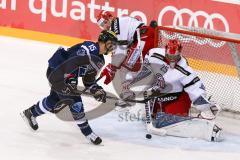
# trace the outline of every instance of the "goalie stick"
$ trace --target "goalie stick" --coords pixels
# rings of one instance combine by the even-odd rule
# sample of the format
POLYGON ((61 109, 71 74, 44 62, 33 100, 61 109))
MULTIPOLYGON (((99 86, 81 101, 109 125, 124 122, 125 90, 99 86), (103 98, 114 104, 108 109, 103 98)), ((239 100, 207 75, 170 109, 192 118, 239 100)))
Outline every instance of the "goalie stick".
MULTIPOLYGON (((87 112, 86 111, 86 116, 90 119, 94 118, 99 117, 115 109, 115 102, 120 99, 114 96, 116 95, 114 95, 110 93, 106 93, 109 95, 105 98, 110 99, 105 103, 101 103, 100 106, 94 108, 94 109, 87 112)), ((54 113, 56 113, 56 116, 60 119, 66 121, 73 121, 72 116, 71 112, 70 114, 69 106, 71 106, 74 102, 73 100, 69 99, 65 99, 61 101, 59 101, 58 106, 56 106, 54 113)), ((147 102, 150 98, 145 99, 141 100, 134 100, 136 99, 126 100, 129 102, 139 103, 143 104, 147 103, 147 102)), ((88 92, 79 91, 79 95, 85 95, 88 97, 92 96, 92 94, 88 92)), ((157 96, 160 97, 162 96, 157 96)))
MULTIPOLYGON (((147 131, 150 135, 151 138, 151 134, 159 135, 162 136, 166 135, 166 132, 168 132, 164 129, 157 128, 153 126, 152 121, 150 108, 151 104, 149 103, 151 103, 151 99, 156 99, 154 98, 149 99, 149 95, 148 97, 146 93, 144 95, 144 100, 146 100, 145 105, 146 120, 145 120, 147 131)), ((148 137, 148 134, 146 134, 146 137, 148 137)))
MULTIPOLYGON (((127 102, 138 103, 144 104, 148 102, 150 100, 156 98, 162 98, 167 97, 171 94, 163 93, 157 93, 159 94, 154 94, 145 96, 144 99, 141 100, 137 99, 127 99, 123 101, 127 102)), ((122 100, 122 99, 119 98, 114 96, 108 96, 107 94, 106 98, 112 100, 117 100, 115 101, 122 100)), ((87 92, 79 91, 79 95, 83 94, 84 95, 89 96, 93 95, 89 92, 87 92)), ((143 93, 145 94, 148 92, 146 91, 143 93)))

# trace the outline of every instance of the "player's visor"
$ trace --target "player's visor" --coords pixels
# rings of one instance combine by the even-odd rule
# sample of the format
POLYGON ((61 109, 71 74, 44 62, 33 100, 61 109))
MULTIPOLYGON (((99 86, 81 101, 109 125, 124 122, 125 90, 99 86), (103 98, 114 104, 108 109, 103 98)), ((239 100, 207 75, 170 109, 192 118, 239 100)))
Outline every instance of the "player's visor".
POLYGON ((103 18, 100 18, 97 22, 98 26, 102 29, 104 29, 104 25, 105 26, 107 22, 108 21, 103 18))
POLYGON ((171 54, 167 53, 166 56, 167 60, 171 62, 175 62, 179 60, 180 58, 180 53, 171 54))

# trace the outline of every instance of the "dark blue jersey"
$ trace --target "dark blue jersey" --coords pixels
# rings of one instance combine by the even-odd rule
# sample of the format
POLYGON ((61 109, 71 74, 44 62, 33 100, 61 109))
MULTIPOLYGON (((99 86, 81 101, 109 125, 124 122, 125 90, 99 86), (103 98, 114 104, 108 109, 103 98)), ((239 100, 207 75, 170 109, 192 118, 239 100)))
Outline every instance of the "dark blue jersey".
MULTIPOLYGON (((89 41, 85 41, 85 42, 78 44, 75 45, 71 47, 66 50, 63 48, 59 48, 54 54, 48 61, 49 65, 50 68, 54 69, 56 68, 64 62, 71 58, 77 57, 78 56, 87 55, 93 57, 99 58, 99 62, 101 62, 101 60, 104 64, 104 59, 102 55, 99 54, 99 47, 98 43, 96 43, 89 41)), ((97 66, 97 62, 93 62, 96 63, 97 66)), ((94 61, 90 59, 92 58, 89 59, 92 61, 94 61)))
POLYGON ((89 86, 93 84, 95 80, 95 77, 100 69, 102 68, 105 62, 104 59, 103 55, 99 55, 99 44, 94 42, 89 41, 85 41, 85 42, 78 44, 75 45, 71 47, 66 50, 63 48, 59 48, 54 54, 48 61, 49 67, 50 69, 55 71, 55 75, 51 77, 51 81, 58 81, 64 77, 64 74, 74 73, 76 76, 81 77, 85 86, 89 86))

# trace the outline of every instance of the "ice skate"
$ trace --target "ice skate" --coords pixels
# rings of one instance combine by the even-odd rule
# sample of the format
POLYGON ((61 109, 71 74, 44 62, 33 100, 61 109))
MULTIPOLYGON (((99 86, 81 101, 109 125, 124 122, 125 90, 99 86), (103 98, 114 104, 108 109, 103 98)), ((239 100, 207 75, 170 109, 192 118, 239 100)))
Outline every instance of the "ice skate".
POLYGON ((34 131, 38 129, 38 124, 36 120, 36 117, 34 117, 30 109, 30 108, 25 110, 21 113, 20 114, 24 120, 33 131, 34 129, 34 131))

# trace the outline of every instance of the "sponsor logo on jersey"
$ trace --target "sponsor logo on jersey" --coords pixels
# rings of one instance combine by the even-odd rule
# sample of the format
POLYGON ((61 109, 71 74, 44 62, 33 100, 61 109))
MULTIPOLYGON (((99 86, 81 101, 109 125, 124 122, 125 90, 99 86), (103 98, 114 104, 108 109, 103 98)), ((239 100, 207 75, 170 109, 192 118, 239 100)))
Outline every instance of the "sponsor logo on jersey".
POLYGON ((130 58, 126 61, 125 65, 130 68, 133 68, 134 64, 136 64, 136 63, 138 59, 141 55, 140 56, 140 51, 137 47, 133 52, 132 54, 131 52, 130 58))
POLYGON ((162 102, 167 102, 176 100, 178 97, 179 96, 169 96, 167 97, 161 97, 157 99, 162 102))
POLYGON ((111 28, 111 29, 115 34, 119 35, 120 33, 120 29, 119 20, 117 17, 113 22, 111 28))
POLYGON ((163 76, 161 75, 163 74, 157 73, 156 76, 156 80, 154 85, 159 86, 157 87, 164 88, 165 86, 165 81, 163 76))
POLYGON ((80 49, 76 52, 76 55, 81 56, 87 55, 86 54, 86 50, 82 48, 80 49))

